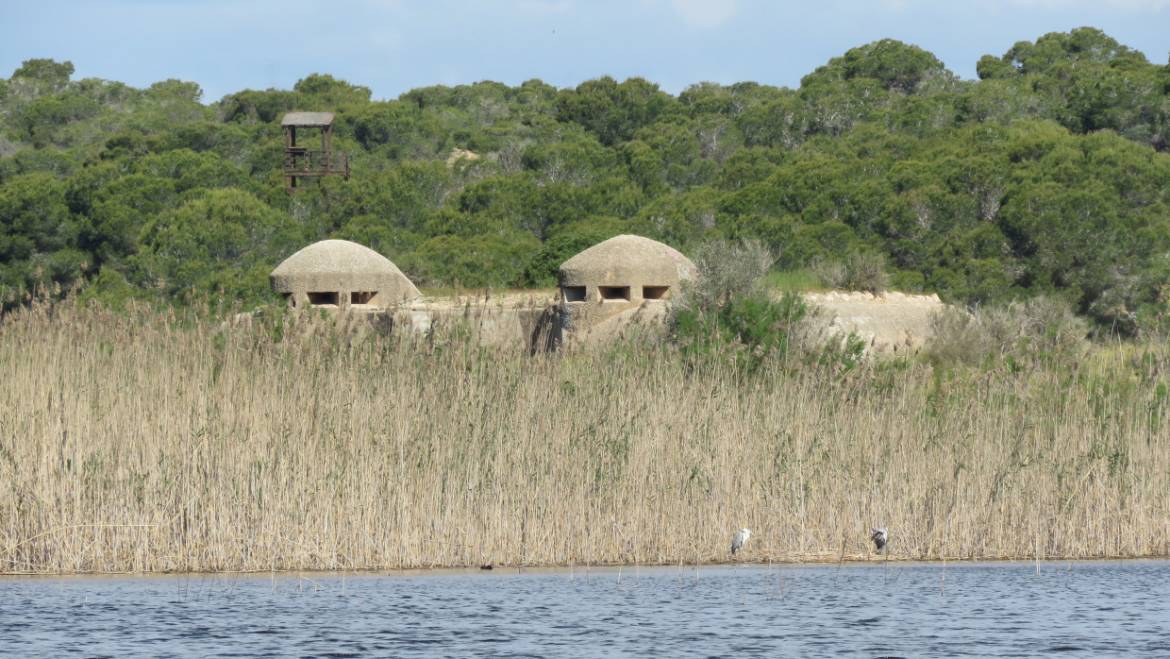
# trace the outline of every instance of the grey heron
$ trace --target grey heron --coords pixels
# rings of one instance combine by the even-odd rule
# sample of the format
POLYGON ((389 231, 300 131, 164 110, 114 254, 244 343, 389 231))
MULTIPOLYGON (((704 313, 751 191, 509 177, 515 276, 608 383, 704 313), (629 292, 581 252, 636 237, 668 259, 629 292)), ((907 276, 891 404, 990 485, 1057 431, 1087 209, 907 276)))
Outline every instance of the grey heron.
POLYGON ((888 532, 886 527, 879 527, 877 528, 871 528, 871 534, 870 538, 873 542, 877 551, 880 552, 884 549, 888 541, 888 532))
POLYGON ((733 556, 743 547, 750 537, 751 533, 750 529, 746 528, 742 528, 737 532, 733 538, 730 551, 733 556))

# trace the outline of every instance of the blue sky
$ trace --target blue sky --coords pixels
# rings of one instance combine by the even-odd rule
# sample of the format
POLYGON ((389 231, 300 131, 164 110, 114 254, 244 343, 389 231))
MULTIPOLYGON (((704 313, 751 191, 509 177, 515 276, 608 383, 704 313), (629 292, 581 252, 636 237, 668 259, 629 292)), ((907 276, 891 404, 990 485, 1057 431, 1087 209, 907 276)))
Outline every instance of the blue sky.
POLYGON ((3 0, 0 15, 0 75, 7 77, 25 58, 42 57, 72 60, 79 76, 118 80, 140 87, 171 77, 198 82, 208 103, 240 89, 287 88, 311 72, 327 73, 371 88, 375 98, 392 98, 413 87, 492 80, 515 84, 534 77, 563 88, 601 75, 646 77, 673 94, 698 81, 734 82, 746 80, 793 87, 817 66, 855 46, 890 36, 932 51, 960 76, 973 79, 976 61, 982 54, 1001 54, 1017 41, 1085 25, 1101 28, 1121 42, 1144 52, 1153 63, 1165 64, 1170 54, 1170 0, 968 0, 964 2, 931 2, 924 0, 821 0, 794 2, 755 0, 431 0, 74 0, 3 0))

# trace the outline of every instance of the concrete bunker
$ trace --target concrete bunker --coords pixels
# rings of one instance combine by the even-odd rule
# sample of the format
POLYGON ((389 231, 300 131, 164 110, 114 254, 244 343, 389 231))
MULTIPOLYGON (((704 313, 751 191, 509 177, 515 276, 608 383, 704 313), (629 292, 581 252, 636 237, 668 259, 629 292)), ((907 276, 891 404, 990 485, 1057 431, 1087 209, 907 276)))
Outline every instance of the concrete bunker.
POLYGON ((685 255, 662 243, 636 235, 619 235, 586 249, 563 263, 559 270, 559 300, 565 309, 572 332, 577 333, 612 325, 615 330, 627 322, 632 322, 636 313, 659 319, 665 316, 665 304, 677 293, 682 282, 693 279, 697 272, 696 267, 685 255))
POLYGON ((269 276, 273 290, 281 294, 294 307, 316 307, 336 309, 377 310, 420 299, 419 290, 390 260, 365 246, 345 240, 324 240, 305 247, 284 260, 269 276))
POLYGON ((685 256, 673 248, 651 239, 633 235, 619 235, 586 249, 563 263, 559 270, 559 284, 562 301, 567 303, 610 302, 640 303, 645 300, 666 300, 676 293, 680 282, 694 278, 696 271, 694 264, 685 256))

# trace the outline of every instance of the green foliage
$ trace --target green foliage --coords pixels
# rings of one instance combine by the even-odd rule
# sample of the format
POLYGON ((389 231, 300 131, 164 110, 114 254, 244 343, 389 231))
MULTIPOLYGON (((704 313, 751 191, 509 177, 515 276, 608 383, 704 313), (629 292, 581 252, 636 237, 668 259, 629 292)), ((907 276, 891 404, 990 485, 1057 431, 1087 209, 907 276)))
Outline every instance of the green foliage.
POLYGON ((487 235, 468 237, 449 235, 432 238, 421 244, 406 269, 424 284, 449 283, 453 285, 470 288, 513 287, 522 285, 527 269, 526 256, 538 248, 540 242, 530 235, 517 234, 513 235, 487 235))
POLYGON ((11 79, 13 86, 18 86, 27 95, 36 96, 61 92, 66 88, 74 71, 74 66, 70 61, 58 62, 51 59, 31 59, 23 62, 21 66, 13 72, 11 79))
POLYGON ((79 298, 84 303, 95 302, 107 308, 122 310, 133 300, 145 297, 144 291, 140 288, 133 286, 121 272, 109 267, 103 267, 95 277, 80 291, 79 298))
POLYGON ((617 218, 595 217, 563 227, 550 238, 544 242, 528 264, 525 272, 524 283, 532 286, 545 287, 555 285, 557 270, 562 263, 578 253, 596 244, 622 233, 624 229, 624 222, 617 218))
POLYGON ((650 124, 661 115, 672 111, 678 103, 674 98, 659 90, 658 86, 640 78, 631 78, 619 84, 609 76, 583 83, 573 90, 562 91, 557 97, 556 106, 557 119, 582 125, 597 136, 603 145, 611 146, 630 139, 637 130, 650 124))
POLYGON ((913 93, 926 84, 938 80, 950 81, 955 78, 936 57, 925 50, 890 39, 884 39, 873 43, 847 51, 843 57, 835 58, 802 80, 802 88, 806 90, 837 80, 874 80, 884 89, 908 93, 913 93))
POLYGON ((822 289, 823 285, 819 277, 809 269, 803 268, 798 270, 771 271, 766 277, 765 281, 767 289, 789 292, 804 292, 822 289))
POLYGON ((728 359, 746 372, 755 371, 769 359, 782 358, 788 354, 790 336, 796 324, 805 317, 807 309, 801 297, 793 293, 786 293, 777 301, 762 293, 753 294, 732 297, 714 308, 704 309, 693 307, 680 308, 671 318, 671 339, 689 360, 728 359))
POLYGON ((600 78, 561 91, 534 79, 513 88, 496 82, 419 88, 392 100, 373 101, 368 88, 321 74, 308 75, 289 90, 243 90, 205 106, 196 83, 168 79, 143 89, 97 79, 74 80, 72 63, 30 59, 0 83, 0 280, 9 306, 34 288, 111 287, 118 275, 145 297, 227 294, 242 301, 266 297, 265 273, 304 243, 330 237, 349 238, 379 250, 426 284, 474 286, 550 285, 561 260, 615 233, 638 233, 688 251, 710 239, 760 241, 782 270, 827 273, 836 285, 875 291, 890 286, 937 292, 950 303, 987 306, 1038 295, 1060 296, 1103 331, 1130 335, 1167 332, 1170 230, 1170 67, 1156 65, 1094 28, 1044 35, 978 61, 979 81, 958 81, 932 53, 888 39, 849 50, 810 73, 794 91, 754 83, 693 85, 674 98, 646 80, 600 78), (291 197, 283 192, 281 115, 294 109, 335 112, 334 145, 350 155, 352 179, 323 179, 291 197))
POLYGON ((691 362, 713 359, 727 359, 746 372, 754 371, 770 359, 787 357, 791 337, 797 325, 806 315, 808 308, 797 293, 785 292, 777 301, 761 284, 774 258, 763 245, 754 241, 739 243, 716 240, 705 243, 696 251, 694 261, 701 274, 697 281, 686 283, 670 317, 670 335, 673 342, 691 362))
POLYGON ((203 292, 213 292, 227 304, 248 304, 267 298, 267 276, 272 264, 304 243, 300 227, 288 216, 273 210, 248 193, 233 189, 208 191, 147 223, 140 236, 141 252, 128 260, 133 281, 144 288, 157 288, 167 296, 180 298, 203 292))
POLYGON ((84 275, 92 264, 87 254, 79 249, 79 237, 83 229, 81 219, 71 213, 65 197, 65 184, 52 174, 39 172, 15 177, 0 187, 0 286, 9 292, 0 303, 7 307, 21 296, 38 288, 47 288, 54 284, 67 288, 84 275))

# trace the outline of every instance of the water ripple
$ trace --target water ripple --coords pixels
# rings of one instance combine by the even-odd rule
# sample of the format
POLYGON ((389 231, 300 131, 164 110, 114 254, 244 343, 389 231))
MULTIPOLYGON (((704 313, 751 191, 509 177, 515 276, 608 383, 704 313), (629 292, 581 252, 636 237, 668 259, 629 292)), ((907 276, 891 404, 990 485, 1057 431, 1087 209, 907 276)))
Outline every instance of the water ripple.
POLYGON ((714 656, 739 655, 822 656, 1168 656, 1170 646, 1170 561, 1140 561, 1119 563, 1074 563, 1036 573, 1034 564, 734 567, 693 569, 665 568, 559 572, 473 571, 410 575, 232 577, 198 576, 123 578, 0 578, 0 656, 300 656, 323 657, 496 655, 501 656, 714 656))

